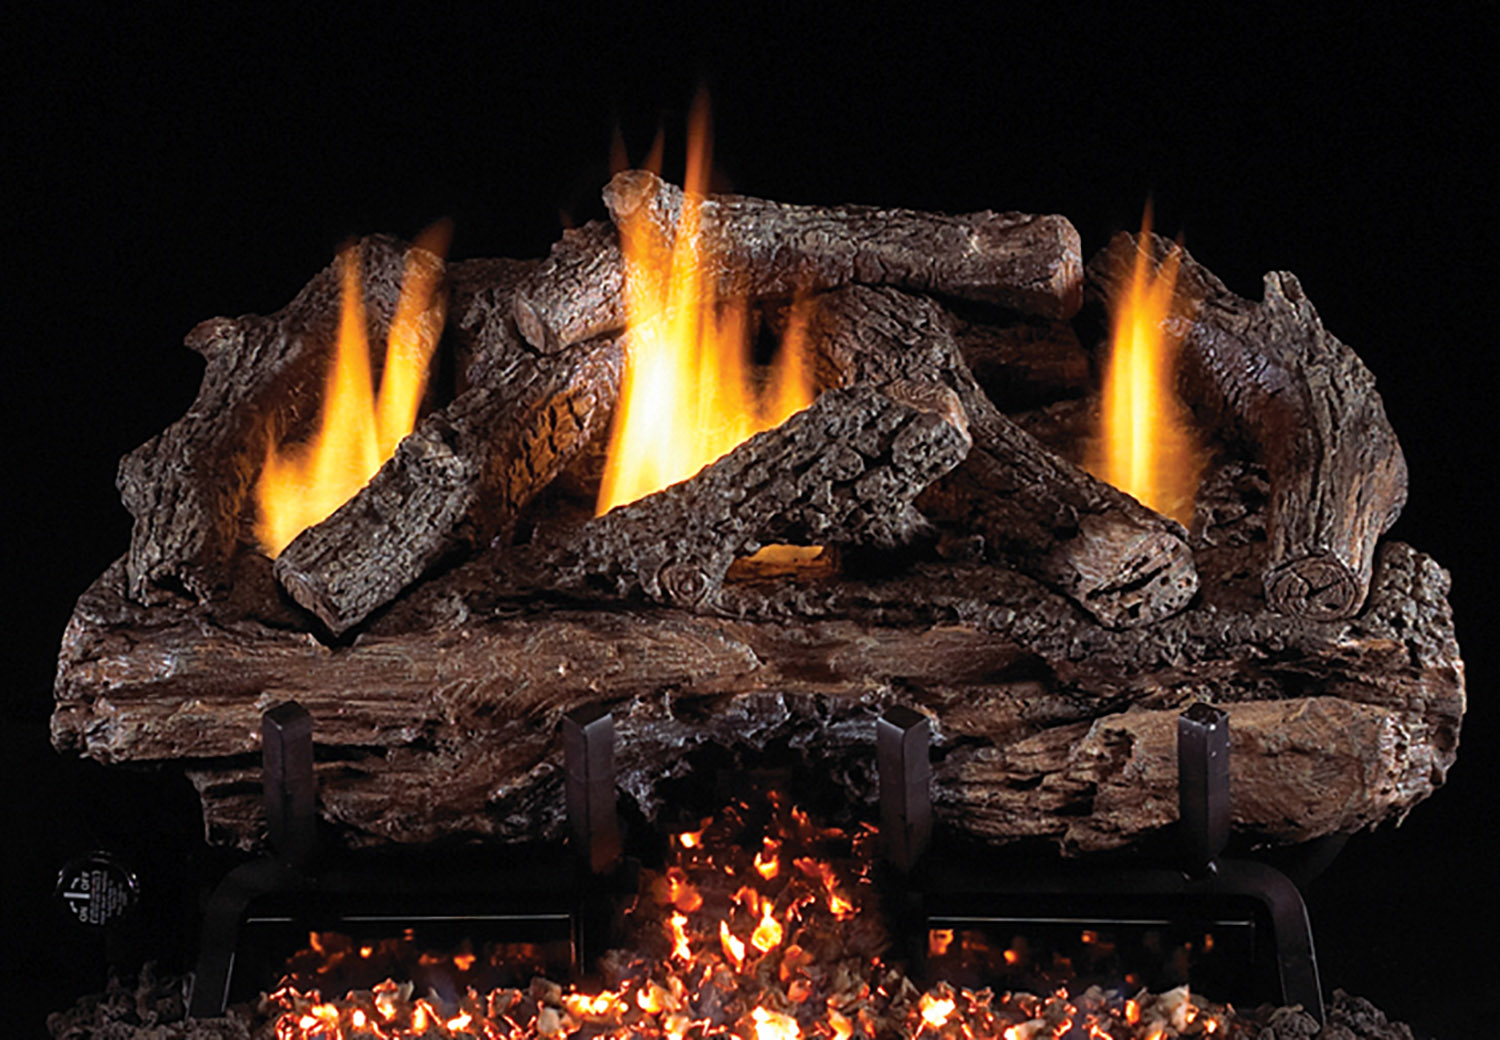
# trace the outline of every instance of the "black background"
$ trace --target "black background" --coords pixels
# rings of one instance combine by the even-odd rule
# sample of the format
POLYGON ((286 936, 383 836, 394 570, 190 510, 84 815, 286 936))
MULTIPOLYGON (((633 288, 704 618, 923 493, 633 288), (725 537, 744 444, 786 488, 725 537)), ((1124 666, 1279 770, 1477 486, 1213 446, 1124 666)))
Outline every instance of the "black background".
MULTIPOLYGON (((791 6, 676 17, 558 7, 538 18, 495 4, 392 16, 353 6, 284 18, 254 7, 138 14, 79 8, 7 33, 4 341, 8 488, 6 754, 12 769, 8 831, 24 870, 3 892, 18 967, 2 972, 52 1008, 102 984, 103 944, 52 916, 49 878, 64 859, 99 844, 124 851, 141 870, 157 909, 189 897, 192 800, 178 783, 61 760, 45 744, 54 652, 74 598, 126 546, 129 524, 112 485, 117 458, 182 414, 195 392, 201 365, 180 340, 202 318, 279 309, 349 236, 379 230, 410 237, 436 216, 455 219, 454 257, 541 255, 559 231, 561 215, 593 216, 615 124, 638 157, 661 123, 680 149, 685 110, 700 80, 712 89, 718 161, 737 190, 788 201, 877 203, 954 211, 989 208, 1066 213, 1081 229, 1086 255, 1137 221, 1152 194, 1161 231, 1176 234, 1235 291, 1258 298, 1265 269, 1295 270, 1329 326, 1373 369, 1411 465, 1411 502, 1394 533, 1447 565, 1473 702, 1450 783, 1399 827, 1359 836, 1309 893, 1325 985, 1361 993, 1425 1031, 1463 1038, 1492 979, 1498 713, 1491 702, 1495 376, 1495 105, 1486 70, 1499 50, 1490 6, 1451 6, 1426 15, 1322 14, 1257 5, 1141 22, 1125 6, 1017 6, 977 22, 954 11, 838 17, 791 6)), ((176 934, 143 939, 170 951, 176 934)))

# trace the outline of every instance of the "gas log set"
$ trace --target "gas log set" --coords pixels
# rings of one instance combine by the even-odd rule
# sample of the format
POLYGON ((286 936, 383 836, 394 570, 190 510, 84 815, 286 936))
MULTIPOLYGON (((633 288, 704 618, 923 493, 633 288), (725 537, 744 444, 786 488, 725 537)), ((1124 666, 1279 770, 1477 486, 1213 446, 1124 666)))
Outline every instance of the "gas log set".
MULTIPOLYGON (((1220 853, 1299 845, 1401 818, 1442 783, 1456 753, 1465 687, 1442 567, 1413 548, 1383 538, 1405 502, 1406 466, 1368 370, 1329 332, 1292 274, 1268 273, 1260 302, 1238 297, 1179 247, 1151 234, 1121 235, 1086 265, 1077 232, 1063 217, 802 206, 680 189, 645 171, 622 171, 604 189, 611 220, 568 231, 545 259, 444 261, 437 246, 372 236, 351 246, 277 315, 205 321, 187 339, 207 366, 188 414, 122 460, 118 486, 135 523, 128 552, 82 596, 62 641, 53 743, 105 763, 180 763, 200 793, 209 840, 274 854, 218 904, 225 935, 250 934, 251 894, 333 892, 318 863, 440 860, 476 843, 503 863, 571 841, 579 864, 560 970, 536 941, 448 948, 449 982, 430 994, 328 965, 399 961, 400 927, 384 940, 313 926, 313 974, 261 981, 263 1036, 1006 1037, 1310 1036, 1305 1019, 1246 1016, 1180 987, 1238 941, 1274 979, 1255 998, 1322 1011, 1301 902, 1279 874, 1220 853), (1193 459, 1168 460, 1197 481, 1174 501, 1106 483, 1100 417, 1127 376, 1094 347, 1143 277, 1165 279, 1176 388, 1195 418, 1193 459), (1085 890, 1125 902, 1090 914, 1116 929, 1071 928, 1073 946, 1016 941, 996 900, 1050 907, 1085 890), (1131 945, 1148 902, 1160 971, 1102 955, 1131 945), (1041 845, 1063 853, 1050 877, 1087 877, 1068 892, 1015 866, 1041 845), (668 372, 660 346, 684 331, 703 347, 668 372), (1187 912, 1192 938, 1171 932, 1160 901, 1187 912), (662 425, 677 400, 700 410, 682 429, 662 425), (841 805, 835 827, 795 806, 841 805), (1042 996, 1001 986, 1010 965, 1042 996), (982 865, 947 878, 934 859, 982 865), (695 391, 662 388, 713 369, 695 391), (540 979, 572 970, 578 989, 540 979), (373 374, 368 341, 388 344, 373 374)), ((213 994, 194 993, 195 1010, 217 1013, 229 993, 223 965, 213 994)), ((525 868, 496 890, 528 892, 525 868)))

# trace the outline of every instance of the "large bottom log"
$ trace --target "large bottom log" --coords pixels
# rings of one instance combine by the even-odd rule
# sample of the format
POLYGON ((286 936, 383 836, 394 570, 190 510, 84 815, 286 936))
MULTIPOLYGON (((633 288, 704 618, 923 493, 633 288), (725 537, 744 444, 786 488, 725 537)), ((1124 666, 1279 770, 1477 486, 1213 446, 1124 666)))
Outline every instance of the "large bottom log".
POLYGON ((563 809, 559 716, 580 704, 606 702, 616 711, 621 791, 649 818, 658 815, 672 786, 726 751, 749 761, 768 749, 794 758, 856 802, 872 800, 874 717, 889 703, 908 702, 936 719, 935 782, 939 814, 952 827, 995 842, 1046 837, 1079 854, 1148 839, 1175 818, 1171 717, 1197 698, 1228 706, 1233 718, 1235 827, 1251 838, 1291 842, 1401 816, 1442 782, 1455 754, 1465 686, 1441 567, 1403 544, 1384 546, 1366 609, 1357 619, 1321 623, 1266 612, 1251 546, 1200 551, 1205 593, 1189 611, 1147 628, 1112 632, 1028 577, 988 567, 938 562, 907 565, 893 577, 725 583, 715 617, 621 601, 605 609, 502 599, 483 560, 410 592, 349 646, 333 647, 223 607, 141 607, 124 596, 124 567, 115 565, 83 596, 63 641, 52 730, 56 746, 111 763, 188 759, 213 839, 251 847, 264 832, 256 785, 258 715, 270 704, 295 697, 315 718, 321 809, 350 845, 470 838, 522 841, 559 836, 563 809))

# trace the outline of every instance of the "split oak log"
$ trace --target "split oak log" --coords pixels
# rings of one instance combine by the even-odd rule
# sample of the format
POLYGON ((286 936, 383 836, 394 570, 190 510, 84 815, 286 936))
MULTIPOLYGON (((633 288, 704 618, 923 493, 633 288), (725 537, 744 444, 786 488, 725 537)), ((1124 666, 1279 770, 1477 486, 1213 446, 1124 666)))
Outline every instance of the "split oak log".
MULTIPOLYGON (((1081 245, 1075 228, 1062 216, 983 212, 956 216, 863 206, 821 207, 783 204, 744 196, 714 195, 701 198, 697 214, 696 256, 722 299, 789 296, 855 284, 885 284, 1000 305, 1049 318, 1070 318, 1081 304, 1081 245)), ((623 323, 624 259, 605 225, 593 225, 564 237, 542 269, 517 293, 516 321, 527 341, 539 349, 552 349, 618 329, 623 323)), ((684 201, 684 191, 645 171, 624 171, 605 188, 604 197, 616 225, 643 227, 667 249, 675 244, 684 201)))
MULTIPOLYGON (((185 343, 205 358, 206 368, 196 399, 183 417, 123 458, 116 483, 134 521, 126 564, 131 595, 142 602, 158 602, 184 592, 203 600, 223 591, 230 560, 242 535, 242 514, 263 460, 268 439, 305 429, 315 418, 339 318, 339 264, 338 260, 312 279, 288 306, 274 315, 210 319, 192 330, 185 343)), ((393 319, 407 258, 441 266, 438 258, 387 237, 373 236, 357 243, 367 316, 381 340, 393 319)))
MULTIPOLYGON (((1290 615, 1327 620, 1351 616, 1360 609, 1370 583, 1378 540, 1394 522, 1406 500, 1407 467, 1372 376, 1353 351, 1328 332, 1294 274, 1273 271, 1264 277, 1264 299, 1258 304, 1236 295, 1183 251, 1177 294, 1199 304, 1181 344, 1180 380, 1186 400, 1209 422, 1252 445, 1269 474, 1271 499, 1267 519, 1269 547, 1263 574, 1266 599, 1273 609, 1290 615)), ((1135 237, 1121 233, 1090 266, 1090 279, 1107 298, 1113 298, 1138 247, 1135 237)), ((1167 240, 1152 235, 1147 247, 1158 265, 1173 247, 1167 240)))
POLYGON ((952 385, 967 415, 975 446, 961 467, 924 493, 918 505, 925 513, 963 533, 982 534, 987 554, 995 561, 1028 574, 1068 596, 1105 625, 1121 627, 1155 622, 1182 609, 1199 589, 1185 529, 1049 451, 997 409, 971 376, 951 333, 945 312, 929 299, 894 290, 856 286, 819 296, 808 325, 809 347, 829 382, 875 382, 920 375, 952 385))
POLYGON ((652 818, 694 772, 724 753, 752 765, 766 749, 781 748, 856 804, 871 804, 874 722, 887 705, 905 702, 935 719, 935 808, 949 827, 996 843, 1044 837, 1077 854, 1127 846, 1161 835, 1177 814, 1170 740, 1177 710, 1200 698, 1225 706, 1234 717, 1233 825, 1244 839, 1286 843, 1399 818, 1440 785, 1455 756, 1465 684, 1441 567, 1403 544, 1384 544, 1366 610, 1356 619, 1323 622, 1269 613, 1246 570, 1247 547, 1209 550, 1224 557, 1201 602, 1151 627, 1109 631, 1030 578, 986 565, 923 563, 888 578, 725 583, 718 617, 649 605, 594 610, 536 597, 505 598, 486 558, 421 584, 345 646, 327 647, 308 635, 202 604, 136 605, 125 594, 124 566, 112 566, 81 599, 62 643, 52 727, 55 746, 109 763, 188 761, 213 839, 251 847, 264 837, 256 777, 258 715, 275 702, 294 697, 315 719, 321 813, 353 845, 483 838, 517 843, 561 836, 565 803, 557 727, 563 712, 599 703, 615 712, 621 794, 652 818))

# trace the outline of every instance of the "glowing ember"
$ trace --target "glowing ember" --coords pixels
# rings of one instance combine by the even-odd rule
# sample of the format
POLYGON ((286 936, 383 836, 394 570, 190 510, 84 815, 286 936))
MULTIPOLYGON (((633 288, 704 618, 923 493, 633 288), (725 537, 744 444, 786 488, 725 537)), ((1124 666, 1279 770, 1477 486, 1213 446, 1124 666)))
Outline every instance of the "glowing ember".
POLYGON ((340 257, 341 305, 336 346, 325 381, 318 430, 309 442, 288 447, 270 443, 255 491, 258 513, 255 535, 268 555, 276 557, 301 531, 327 518, 365 485, 413 427, 426 382, 428 366, 442 328, 444 311, 436 293, 449 230, 444 224, 423 234, 408 255, 401 291, 389 332, 379 394, 374 393, 359 251, 349 248, 340 257))
POLYGON ((706 99, 700 96, 690 116, 690 138, 684 184, 687 193, 673 243, 664 243, 644 214, 624 221, 619 231, 626 264, 627 362, 597 508, 600 514, 687 478, 756 433, 774 427, 813 401, 812 387, 801 354, 802 310, 794 307, 789 331, 764 392, 758 391, 751 358, 748 309, 745 300, 719 300, 708 260, 697 253, 698 199, 709 189, 709 131, 706 99))
POLYGON ((937 998, 930 994, 923 994, 919 1001, 919 1009, 924 1025, 934 1028, 939 1028, 945 1025, 956 1008, 956 1002, 950 997, 937 998))
POLYGON ((1130 278, 1112 304, 1111 354, 1105 372, 1102 400, 1102 448, 1086 465, 1090 472, 1131 495, 1144 504, 1187 525, 1191 521, 1194 497, 1203 463, 1193 437, 1186 410, 1176 393, 1176 358, 1186 326, 1183 302, 1174 297, 1181 254, 1175 247, 1156 274, 1145 251, 1151 225, 1148 208, 1130 278))
POLYGON ((764 841, 763 850, 756 854, 754 861, 755 870, 766 880, 774 880, 780 872, 780 864, 777 854, 780 844, 767 837, 764 841))
POLYGON ((783 936, 783 931, 782 927, 772 914, 772 904, 770 900, 766 900, 763 905, 763 915, 751 938, 751 944, 763 953, 767 953, 781 943, 783 936))
POLYGON ((758 1006, 752 1013, 756 1040, 794 1040, 801 1036, 801 1031, 795 1019, 788 1016, 769 1011, 758 1006))
MULTIPOLYGON (((876 833, 866 826, 851 833, 815 826, 807 816, 773 801, 771 836, 749 835, 748 807, 735 805, 685 841, 674 837, 670 861, 658 872, 646 871, 636 903, 628 917, 635 938, 630 949, 610 952, 600 962, 602 988, 586 991, 535 978, 526 989, 499 989, 483 994, 459 984, 446 1000, 416 996, 411 983, 386 982, 330 1002, 317 992, 283 986, 264 1000, 279 1013, 273 1024, 275 1040, 348 1040, 363 1036, 402 1040, 432 1037, 502 1040, 872 1040, 878 1037, 967 1040, 1132 1040, 1213 1033, 1239 1037, 1191 1000, 1186 988, 1128 999, 1093 988, 1075 997, 1062 988, 1045 997, 937 985, 924 994, 882 960, 886 943, 869 878, 876 833), (766 876, 772 856, 791 865, 766 876)), ((330 963, 366 951, 328 932, 311 937, 330 963)), ((433 959, 456 969, 472 955, 462 953, 433 959)), ((937 930, 929 942, 958 945, 951 930, 937 930)))

